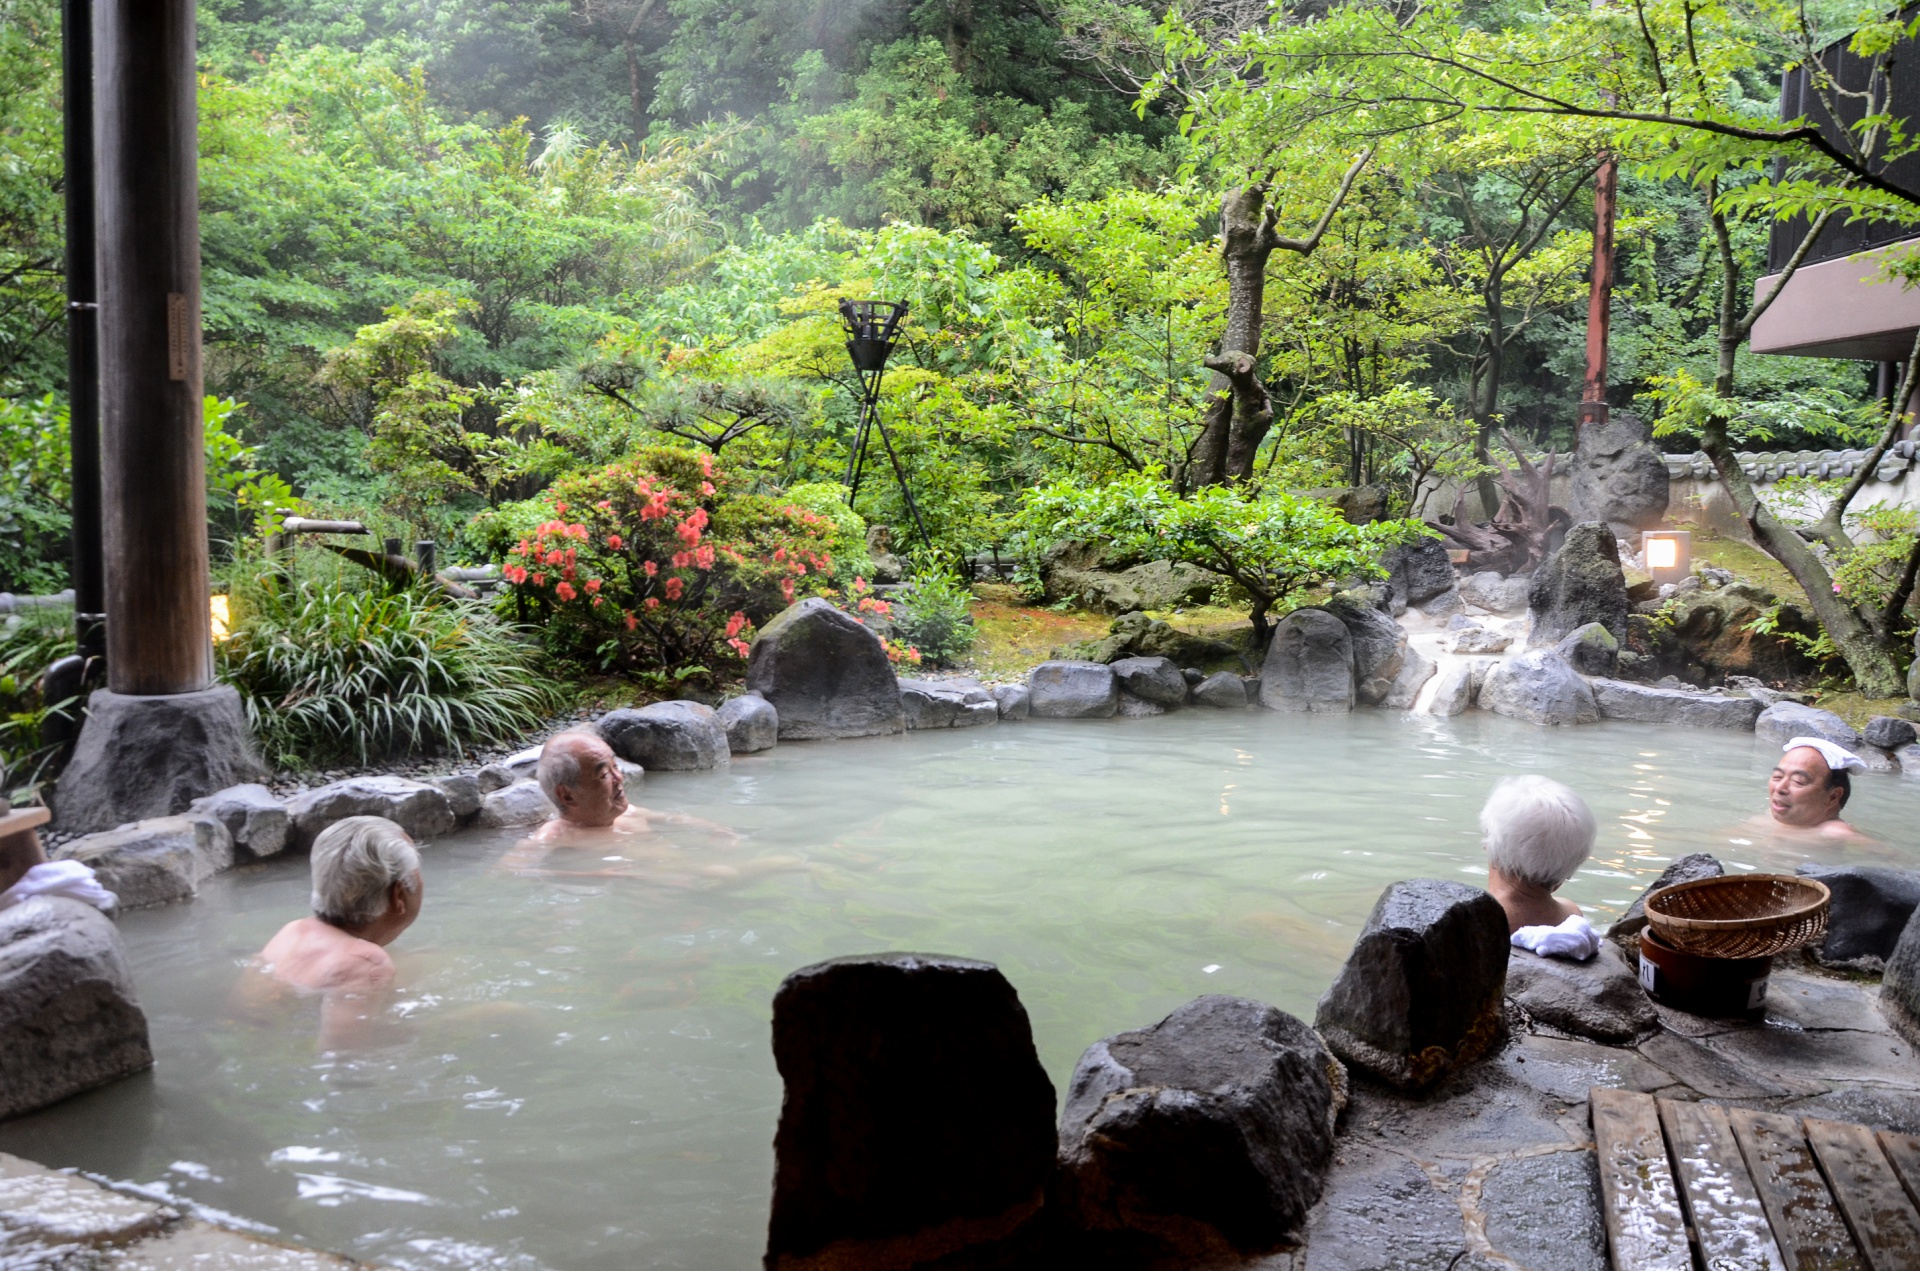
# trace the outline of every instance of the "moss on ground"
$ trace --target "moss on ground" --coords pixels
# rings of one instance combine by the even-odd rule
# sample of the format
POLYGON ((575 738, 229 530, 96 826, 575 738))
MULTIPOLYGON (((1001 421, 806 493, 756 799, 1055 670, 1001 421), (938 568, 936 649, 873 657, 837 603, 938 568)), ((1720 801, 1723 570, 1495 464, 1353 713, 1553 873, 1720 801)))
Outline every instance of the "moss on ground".
POLYGON ((1692 542, 1692 555, 1696 564, 1711 565, 1734 574, 1737 578, 1760 585, 1783 600, 1805 606, 1805 594, 1784 566, 1756 547, 1732 539, 1695 537, 1692 542))

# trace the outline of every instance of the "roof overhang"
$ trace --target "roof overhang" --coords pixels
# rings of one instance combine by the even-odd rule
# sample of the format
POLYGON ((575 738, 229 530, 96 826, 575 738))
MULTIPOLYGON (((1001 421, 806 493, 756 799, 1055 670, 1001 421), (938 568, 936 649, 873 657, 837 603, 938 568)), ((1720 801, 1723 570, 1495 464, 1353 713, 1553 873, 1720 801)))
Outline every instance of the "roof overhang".
MULTIPOLYGON (((1909 288, 1885 275, 1885 261, 1920 250, 1920 237, 1854 255, 1801 267, 1751 330, 1751 348, 1757 353, 1880 361, 1904 361, 1911 351, 1920 325, 1920 288, 1909 288)), ((1759 278, 1754 289, 1756 300, 1772 289, 1778 274, 1759 278)))

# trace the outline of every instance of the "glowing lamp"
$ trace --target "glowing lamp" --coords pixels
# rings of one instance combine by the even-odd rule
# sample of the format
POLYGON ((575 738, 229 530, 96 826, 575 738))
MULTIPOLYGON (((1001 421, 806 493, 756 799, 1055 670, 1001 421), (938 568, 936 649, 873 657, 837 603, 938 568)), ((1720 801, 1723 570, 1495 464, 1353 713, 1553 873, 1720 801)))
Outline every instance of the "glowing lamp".
POLYGON ((1643 552, 1648 572, 1657 584, 1677 583, 1691 574, 1690 544, 1690 531, 1649 531, 1643 535, 1643 552))
POLYGON ((211 638, 214 643, 221 643, 230 636, 230 615, 229 596, 224 594, 215 594, 210 597, 210 614, 211 638))

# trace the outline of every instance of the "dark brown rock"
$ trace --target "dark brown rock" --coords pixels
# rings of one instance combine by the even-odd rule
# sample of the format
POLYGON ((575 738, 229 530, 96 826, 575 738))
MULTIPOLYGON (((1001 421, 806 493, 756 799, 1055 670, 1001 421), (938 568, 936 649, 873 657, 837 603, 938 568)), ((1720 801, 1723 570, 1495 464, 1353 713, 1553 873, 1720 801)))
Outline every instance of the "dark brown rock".
POLYGON ((1069 1090, 1060 1133, 1062 1219, 1090 1232, 1141 1232, 1176 1250, 1205 1249, 1220 1240, 1246 1253, 1273 1247, 1297 1230, 1321 1190, 1333 1152, 1335 1121, 1345 1101, 1345 1072, 1317 1035, 1301 1021, 1260 1002, 1210 995, 1188 1004, 1151 1027, 1096 1042, 1080 1059, 1069 1090))
POLYGON ((770 1269, 912 1267, 1017 1242, 1040 1210, 1055 1158, 1054 1091, 1035 1052, 1028 1018, 1013 988, 992 964, 935 955, 894 953, 834 959, 795 971, 782 983, 773 1003, 773 1050, 786 1089, 775 1144, 775 1178, 765 1266, 770 1269))
POLYGON ((1504 1033, 1503 999, 1509 947, 1507 919, 1499 903, 1486 892, 1458 882, 1424 879, 1391 884, 1376 904, 1341 973, 1319 1003, 1314 1026, 1339 1058, 1401 1089, 1420 1091, 1485 1053, 1504 1033))

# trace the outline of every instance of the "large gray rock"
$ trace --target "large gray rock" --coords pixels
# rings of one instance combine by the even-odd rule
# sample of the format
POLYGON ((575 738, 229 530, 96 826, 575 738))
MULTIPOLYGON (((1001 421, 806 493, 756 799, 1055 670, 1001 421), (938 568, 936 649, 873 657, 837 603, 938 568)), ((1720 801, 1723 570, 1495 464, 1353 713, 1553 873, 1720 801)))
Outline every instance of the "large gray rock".
POLYGON ((1529 575, 1504 576, 1495 571, 1482 571, 1461 579, 1458 585, 1464 602, 1503 616, 1518 614, 1527 610, 1531 579, 1529 575))
POLYGON ((1609 927, 1606 936, 1628 955, 1628 961, 1637 965, 1640 935, 1647 925, 1645 902, 1647 896, 1664 887, 1724 875, 1724 867, 1718 859, 1707 853, 1691 853, 1680 857, 1671 862, 1655 881, 1638 895, 1623 916, 1609 927))
POLYGON ((1614 944, 1603 941, 1597 954, 1585 963, 1540 956, 1522 948, 1511 951, 1505 993, 1538 1023, 1572 1035, 1614 1045, 1629 1044, 1658 1027, 1658 1016, 1639 982, 1636 967, 1614 944))
POLYGON ((1087 1049, 1076 1066, 1060 1123, 1061 1216, 1085 1230, 1142 1232, 1175 1247, 1206 1247, 1214 1233, 1241 1251, 1266 1250, 1296 1232, 1320 1193, 1333 1155, 1336 1118, 1345 1101, 1345 1071, 1310 1027, 1269 1005, 1238 998, 1208 995, 1182 1007, 1152 1027, 1107 1038, 1087 1049))
POLYGON ((1245 682, 1239 675, 1229 671, 1221 671, 1207 677, 1191 691, 1194 704, 1220 709, 1242 709, 1249 705, 1245 682))
POLYGON ((1436 674, 1437 666, 1410 645, 1403 654, 1401 666, 1379 703, 1382 708, 1406 710, 1412 707, 1425 683, 1436 674))
POLYGON ((699 702, 676 700, 608 712, 597 720, 594 726, 616 755, 642 765, 648 771, 704 770, 728 765, 731 755, 727 728, 713 709, 699 702))
POLYGON ((1822 944, 1813 951, 1816 960, 1829 967, 1878 972, 1889 958, 1920 901, 1920 872, 1873 866, 1826 866, 1802 863, 1796 873, 1822 882, 1833 892, 1827 931, 1822 944))
POLYGON ((1606 521, 1619 539, 1630 539, 1636 531, 1656 528, 1665 516, 1669 498, 1669 476, 1663 455, 1652 443, 1647 426, 1629 412, 1613 412, 1604 424, 1588 423, 1580 427, 1571 477, 1570 513, 1577 522, 1606 521))
POLYGON ((1381 565, 1388 571, 1395 605, 1424 606, 1456 588, 1455 575, 1446 547, 1439 538, 1423 538, 1415 542, 1391 548, 1381 557, 1381 565))
POLYGON ((1036 1054, 1028 1018, 1012 986, 992 964, 937 955, 894 953, 834 959, 797 970, 783 981, 773 1001, 773 1052, 786 1089, 775 1139, 775 1173, 765 1266, 770 1270, 836 1267, 914 1267, 985 1246, 1000 1246, 1040 1210, 1055 1161, 1054 1091, 1036 1054))
POLYGON ((1352 711, 1356 699, 1353 642, 1345 623, 1322 608, 1295 609, 1276 625, 1261 673, 1261 704, 1272 710, 1291 713, 1338 713, 1352 711))
POLYGON ((1185 704, 1188 697, 1188 685, 1179 667, 1169 659, 1162 657, 1135 657, 1117 660, 1110 666, 1122 689, 1140 699, 1168 708, 1175 708, 1185 704))
POLYGON ((780 740, 801 740, 901 733, 905 726, 898 683, 878 637, 855 619, 818 597, 797 602, 766 624, 753 641, 748 658, 747 687, 763 696, 778 712, 780 740))
POLYGON ((238 784, 261 781, 269 775, 254 745, 240 696, 230 685, 220 685, 200 692, 154 697, 125 696, 102 689, 88 698, 88 714, 72 756, 59 778, 56 808, 60 829, 77 832, 103 831, 135 820, 183 813, 194 800, 238 784))
POLYGON ((119 935, 111 919, 84 903, 62 897, 36 897, 0 911, 0 1120, 22 1115, 152 1066, 146 1019, 137 1001, 119 935))
POLYGON ((1901 774, 1909 778, 1920 778, 1920 742, 1900 747, 1891 752, 1901 774))
POLYGON ((1828 741, 1851 750, 1858 750, 1862 744, 1862 736, 1839 716, 1831 712, 1793 702, 1781 701, 1765 708, 1756 718, 1754 729, 1757 739, 1780 747, 1795 736, 1810 736, 1828 741))
POLYGON ((1920 735, 1913 721, 1893 716, 1873 716, 1862 733, 1863 740, 1869 745, 1891 751, 1913 744, 1920 735))
POLYGON ((1030 673, 1028 683, 1030 715, 1035 718, 1108 718, 1116 715, 1119 705, 1119 684, 1110 666, 1098 663, 1079 661, 1049 661, 1038 666, 1030 673))
POLYGON ((327 826, 351 816, 369 815, 383 817, 396 823, 418 843, 449 833, 457 822, 447 793, 432 785, 391 775, 349 778, 296 795, 287 805, 292 824, 291 846, 304 851, 327 826))
POLYGON ((1596 622, 1579 627, 1561 639, 1555 647, 1555 652, 1577 672, 1589 676, 1613 676, 1619 664, 1620 643, 1604 625, 1596 622))
POLYGON ((1749 696, 1727 696, 1676 689, 1669 689, 1605 678, 1594 678, 1590 683, 1601 718, 1665 724, 1751 730, 1762 709, 1758 701, 1749 696))
POLYGON ((935 681, 903 678, 899 683, 907 729, 918 730, 967 727, 997 722, 999 711, 991 692, 971 681, 935 681))
POLYGON ((521 827, 543 824, 554 817, 558 811, 535 780, 525 779, 493 791, 483 797, 477 819, 480 826, 487 828, 521 827))
POLYGON ((233 844, 224 823, 209 815, 197 813, 146 820, 67 842, 54 852, 59 858, 76 860, 94 869, 102 886, 117 895, 122 910, 156 905, 196 895, 199 884, 233 864, 233 844))
POLYGON ((778 741, 779 718, 776 708, 754 692, 728 699, 717 711, 717 716, 725 731, 730 752, 734 754, 757 753, 773 747, 778 741))
POLYGON ((1490 658, 1475 658, 1470 660, 1452 662, 1439 673, 1441 677, 1429 706, 1430 713, 1437 717, 1449 717, 1462 714, 1476 705, 1479 693, 1494 663, 1490 658))
MULTIPOLYGON (((1886 963, 1881 987, 1881 1008, 1889 1021, 1913 1046, 1920 1047, 1920 919, 1910 918, 1886 963)), ((0 994, 0 1002, 4 1002, 4 994, 0 994)))
POLYGON ((1356 700, 1365 705, 1381 705, 1404 666, 1408 650, 1407 632, 1391 616, 1351 593, 1343 593, 1330 599, 1324 609, 1346 625, 1352 644, 1356 700))
POLYGON ((242 849, 256 859, 277 855, 287 846, 291 831, 290 818, 285 806, 264 785, 249 783, 232 787, 195 801, 188 807, 190 812, 211 816, 225 826, 234 847, 242 849))
POLYGON ((464 825, 470 822, 477 816, 483 795, 477 773, 465 772, 428 778, 428 782, 446 794, 457 824, 464 825))
POLYGON ((1025 684, 1004 684, 995 686, 990 690, 1001 719, 1016 722, 1030 718, 1030 691, 1025 684))
POLYGON ((1532 617, 1530 647, 1550 646, 1589 622, 1600 622, 1618 642, 1626 640, 1629 605, 1616 536, 1604 522, 1583 522, 1570 528, 1563 546, 1543 563, 1533 575, 1528 602, 1532 617))
POLYGON ((1337 1056, 1404 1090, 1421 1090, 1486 1053, 1504 1033, 1503 995, 1510 946, 1507 919, 1498 901, 1482 890, 1454 881, 1423 879, 1391 884, 1376 904, 1335 983, 1320 1000, 1314 1026, 1337 1056))
POLYGON ((1480 655, 1504 652, 1514 641, 1511 635, 1486 628, 1476 623, 1454 630, 1447 638, 1447 648, 1449 652, 1462 655, 1480 655))
POLYGON ((1478 694, 1478 706, 1491 712, 1538 724, 1560 726, 1597 722, 1599 716, 1592 687, 1552 650, 1538 648, 1491 667, 1478 694))

